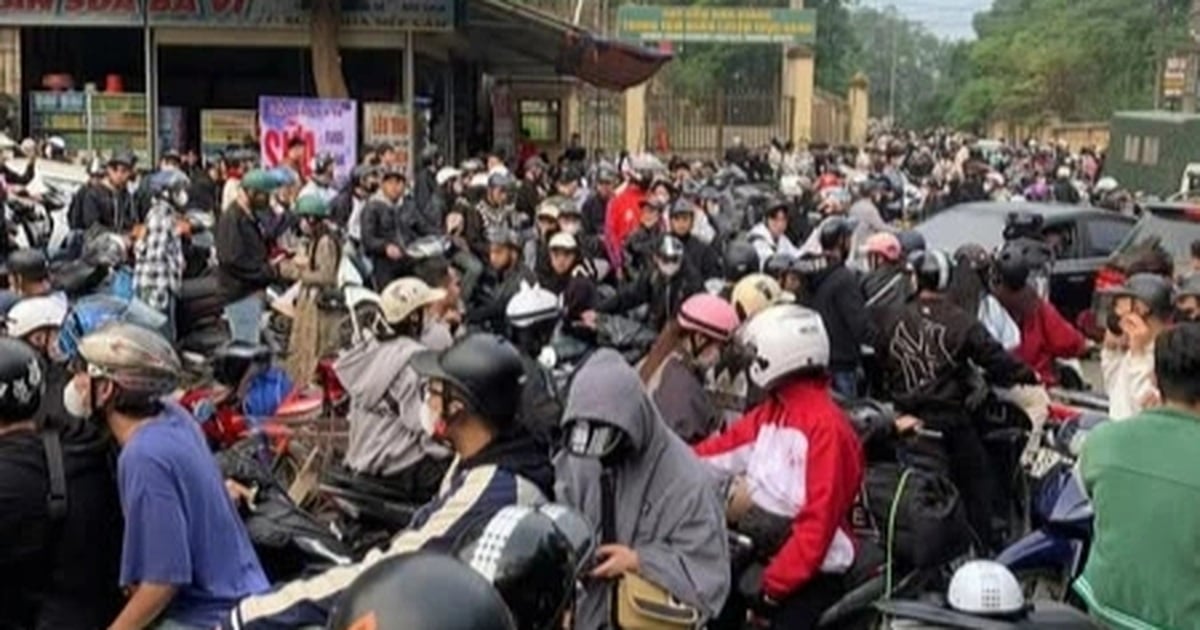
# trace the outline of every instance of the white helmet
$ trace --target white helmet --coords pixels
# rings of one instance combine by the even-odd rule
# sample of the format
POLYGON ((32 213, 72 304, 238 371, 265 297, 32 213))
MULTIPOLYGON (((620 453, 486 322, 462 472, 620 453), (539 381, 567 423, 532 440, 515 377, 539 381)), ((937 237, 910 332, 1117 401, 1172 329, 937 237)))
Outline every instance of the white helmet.
POLYGON ((947 592, 947 599, 951 608, 964 613, 987 616, 997 616, 1010 615, 1021 611, 1025 605, 1022 589, 1016 578, 1008 568, 1001 564, 988 560, 976 560, 965 563, 954 573, 947 592))
POLYGON ((1104 176, 1095 184, 1096 192, 1103 194, 1114 192, 1119 188, 1119 184, 1117 180, 1110 176, 1104 176))
POLYGON ((381 307, 385 320, 392 325, 401 324, 420 308, 437 302, 445 298, 448 293, 443 289, 430 287, 420 279, 413 277, 404 277, 396 280, 387 285, 381 294, 380 299, 381 307))
POLYGON ((7 329, 10 336, 17 338, 22 338, 35 331, 44 328, 59 328, 67 315, 68 307, 66 300, 55 296, 44 296, 24 299, 14 305, 7 313, 7 329))
POLYGON ((506 308, 506 315, 510 324, 517 328, 526 328, 540 322, 558 318, 561 314, 561 305, 560 298, 554 293, 535 284, 522 282, 521 288, 509 301, 506 308))
POLYGON ((814 369, 823 370, 828 366, 830 355, 830 342, 820 315, 814 311, 794 304, 781 304, 766 308, 749 320, 739 332, 737 338, 740 345, 754 354, 754 359, 748 370, 748 375, 752 383, 767 391, 778 384, 782 378, 801 370, 814 369))
POLYGON ((435 181, 438 186, 444 186, 449 181, 458 177, 463 173, 458 169, 449 166, 439 169, 435 175, 435 181))
POLYGON ((798 197, 802 196, 805 188, 803 181, 799 175, 785 175, 780 178, 780 182, 779 186, 781 194, 787 197, 798 197))

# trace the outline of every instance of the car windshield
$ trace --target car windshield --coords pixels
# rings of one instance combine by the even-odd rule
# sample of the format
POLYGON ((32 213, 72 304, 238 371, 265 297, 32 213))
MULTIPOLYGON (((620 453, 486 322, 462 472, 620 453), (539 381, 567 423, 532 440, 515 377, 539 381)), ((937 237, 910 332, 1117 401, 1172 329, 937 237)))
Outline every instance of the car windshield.
POLYGON ((957 210, 951 209, 936 215, 915 227, 925 237, 928 247, 952 253, 963 245, 973 243, 978 244, 990 251, 997 249, 1003 245, 1003 232, 1007 214, 1003 212, 971 210, 967 208, 957 210))
POLYGON ((1154 238, 1159 240, 1161 245, 1171 256, 1177 268, 1185 268, 1190 258, 1190 247, 1192 242, 1200 239, 1200 222, 1180 216, 1170 216, 1149 211, 1136 225, 1127 237, 1118 251, 1123 252, 1143 243, 1147 239, 1154 238))

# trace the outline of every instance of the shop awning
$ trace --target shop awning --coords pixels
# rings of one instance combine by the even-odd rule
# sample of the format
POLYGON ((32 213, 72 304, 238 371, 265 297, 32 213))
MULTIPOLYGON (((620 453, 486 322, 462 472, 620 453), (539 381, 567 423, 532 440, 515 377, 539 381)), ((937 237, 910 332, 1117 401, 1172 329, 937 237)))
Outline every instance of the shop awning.
POLYGON ((546 13, 508 0, 473 0, 468 3, 463 27, 472 52, 495 70, 517 69, 515 73, 526 75, 539 74, 573 76, 594 86, 612 90, 623 90, 647 81, 673 56, 669 53, 603 38, 546 13))

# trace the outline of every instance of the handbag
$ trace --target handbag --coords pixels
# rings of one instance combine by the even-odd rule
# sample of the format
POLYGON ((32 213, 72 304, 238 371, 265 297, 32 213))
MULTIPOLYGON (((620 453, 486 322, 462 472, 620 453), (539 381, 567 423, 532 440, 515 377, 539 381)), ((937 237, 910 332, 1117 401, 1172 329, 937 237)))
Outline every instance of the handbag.
POLYGON ((628 573, 621 578, 617 588, 617 609, 616 614, 618 627, 622 630, 675 630, 694 627, 700 622, 700 614, 695 608, 678 601, 665 589, 635 573, 628 573))

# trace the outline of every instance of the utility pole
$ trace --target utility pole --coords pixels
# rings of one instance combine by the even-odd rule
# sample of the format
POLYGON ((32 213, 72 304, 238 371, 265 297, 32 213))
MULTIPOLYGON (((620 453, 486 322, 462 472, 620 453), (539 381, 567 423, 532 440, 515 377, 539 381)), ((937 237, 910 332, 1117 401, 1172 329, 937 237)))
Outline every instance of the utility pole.
POLYGON ((1181 110, 1186 113, 1195 113, 1197 102, 1197 73, 1200 68, 1200 0, 1192 0, 1189 16, 1189 34, 1190 38, 1187 73, 1185 81, 1185 90, 1181 102, 1181 110))

